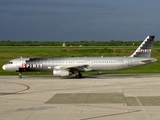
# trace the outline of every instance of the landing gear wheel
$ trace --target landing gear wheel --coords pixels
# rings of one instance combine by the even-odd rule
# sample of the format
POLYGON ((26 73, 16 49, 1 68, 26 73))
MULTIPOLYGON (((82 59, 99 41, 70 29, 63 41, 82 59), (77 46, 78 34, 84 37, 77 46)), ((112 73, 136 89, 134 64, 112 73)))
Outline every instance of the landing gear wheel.
POLYGON ((19 75, 18 78, 21 79, 22 77, 22 75, 19 75))
POLYGON ((78 71, 75 77, 78 78, 82 78, 82 74, 79 72, 78 71))
POLYGON ((22 77, 22 72, 20 72, 18 78, 21 79, 22 77))

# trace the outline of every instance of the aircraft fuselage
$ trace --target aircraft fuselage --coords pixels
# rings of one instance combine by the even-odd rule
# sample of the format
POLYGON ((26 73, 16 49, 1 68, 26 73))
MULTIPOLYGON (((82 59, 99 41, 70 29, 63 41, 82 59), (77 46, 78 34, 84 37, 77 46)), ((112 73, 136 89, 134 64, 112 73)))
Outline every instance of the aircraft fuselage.
POLYGON ((130 57, 87 57, 78 57, 72 58, 74 57, 71 57, 67 58, 21 58, 15 59, 11 61, 13 63, 9 64, 6 64, 2 67, 6 70, 10 71, 14 71, 19 72, 21 69, 23 72, 28 71, 53 71, 54 68, 58 66, 61 67, 65 68, 65 67, 69 68, 83 66, 87 66, 85 67, 79 68, 81 72, 86 71, 110 71, 126 69, 151 63, 157 61, 157 59, 153 58, 148 58, 130 57))

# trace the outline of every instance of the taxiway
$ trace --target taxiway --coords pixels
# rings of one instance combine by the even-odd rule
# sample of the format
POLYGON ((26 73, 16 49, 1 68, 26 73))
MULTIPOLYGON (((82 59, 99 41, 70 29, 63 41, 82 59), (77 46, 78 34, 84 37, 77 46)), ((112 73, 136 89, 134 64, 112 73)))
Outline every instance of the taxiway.
POLYGON ((51 76, 25 76, 21 79, 18 79, 17 76, 0 76, 0 119, 3 120, 36 120, 34 119, 41 120, 99 120, 149 120, 160 120, 159 110, 160 112, 160 74, 154 74, 146 75, 102 75, 86 76, 81 79, 76 79, 72 77, 68 78, 59 78, 51 76))

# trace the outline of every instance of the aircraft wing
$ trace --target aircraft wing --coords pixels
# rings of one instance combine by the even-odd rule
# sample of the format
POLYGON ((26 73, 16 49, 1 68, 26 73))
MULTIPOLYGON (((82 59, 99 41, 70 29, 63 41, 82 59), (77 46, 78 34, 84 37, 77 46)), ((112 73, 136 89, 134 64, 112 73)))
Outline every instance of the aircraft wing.
POLYGON ((63 69, 69 69, 75 71, 91 71, 92 69, 88 66, 90 65, 87 65, 83 64, 85 65, 75 66, 71 66, 63 67, 63 69))

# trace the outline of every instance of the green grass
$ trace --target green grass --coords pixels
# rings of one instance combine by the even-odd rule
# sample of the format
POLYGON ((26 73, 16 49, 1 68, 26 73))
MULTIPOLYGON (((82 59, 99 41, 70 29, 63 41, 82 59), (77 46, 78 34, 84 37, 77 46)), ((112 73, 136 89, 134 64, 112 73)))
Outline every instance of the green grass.
MULTIPOLYGON (((1 66, 6 63, 10 60, 15 58, 26 57, 70 57, 75 57, 94 56, 128 56, 132 54, 135 50, 138 47, 136 46, 130 46, 126 47, 120 46, 98 46, 90 47, 92 46, 86 47, 66 47, 42 46, 22 46, 0 46, 0 66, 1 66)), ((160 62, 158 61, 149 65, 139 67, 125 70, 119 71, 105 72, 101 72, 103 73, 108 74, 127 74, 146 73, 160 73, 160 62)), ((152 53, 152 57, 157 58, 159 61, 160 57, 160 48, 158 47, 154 47, 152 53)), ((0 75, 17 75, 17 73, 13 72, 8 72, 1 69, 3 68, 0 68, 0 75)), ((24 73, 22 74, 31 75, 35 75, 33 74, 40 75, 52 75, 52 73, 47 73, 49 72, 40 73, 35 72, 31 73, 24 73)), ((86 74, 97 74, 100 72, 89 72, 86 74)))

